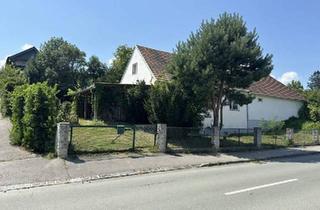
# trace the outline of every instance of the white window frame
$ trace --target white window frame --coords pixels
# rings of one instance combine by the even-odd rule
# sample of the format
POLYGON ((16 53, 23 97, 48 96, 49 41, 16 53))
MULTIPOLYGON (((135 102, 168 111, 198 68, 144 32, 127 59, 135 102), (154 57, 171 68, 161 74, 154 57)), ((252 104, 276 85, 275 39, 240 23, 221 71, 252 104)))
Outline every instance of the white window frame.
POLYGON ((229 105, 230 111, 239 111, 240 109, 239 108, 239 104, 237 104, 233 101, 231 101, 229 105))
POLYGON ((136 75, 138 71, 138 63, 134 63, 133 65, 132 63, 132 75, 136 75))

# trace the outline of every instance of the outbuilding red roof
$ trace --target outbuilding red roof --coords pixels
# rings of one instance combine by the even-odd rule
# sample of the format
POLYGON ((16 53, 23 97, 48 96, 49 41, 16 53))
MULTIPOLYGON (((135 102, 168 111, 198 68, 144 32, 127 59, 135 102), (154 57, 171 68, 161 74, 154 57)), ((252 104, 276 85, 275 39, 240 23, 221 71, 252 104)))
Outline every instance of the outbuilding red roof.
MULTIPOLYGON (((305 98, 298 92, 288 87, 277 80, 270 76, 268 76, 254 83, 247 89, 255 95, 259 95, 279 98, 293 100, 305 100, 305 98)), ((170 79, 170 75, 164 70, 171 59, 172 53, 167 52, 154 49, 138 45, 137 47, 141 53, 144 58, 146 62, 157 79, 170 79)))

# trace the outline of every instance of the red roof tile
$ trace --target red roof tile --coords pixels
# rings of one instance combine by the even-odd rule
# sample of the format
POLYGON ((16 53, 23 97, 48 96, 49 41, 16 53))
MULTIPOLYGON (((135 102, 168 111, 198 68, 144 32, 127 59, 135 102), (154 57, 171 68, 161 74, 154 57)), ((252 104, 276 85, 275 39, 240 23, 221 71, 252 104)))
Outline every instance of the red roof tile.
POLYGON ((286 99, 297 100, 305 100, 305 98, 298 92, 292 89, 291 89, 277 80, 270 76, 268 76, 258 81, 253 83, 248 89, 248 90, 257 95, 261 95, 274 97, 286 99))
MULTIPOLYGON (((270 76, 268 76, 254 83, 247 89, 256 95, 260 95, 293 100, 305 100, 305 98, 298 92, 289 88, 285 85, 270 76)), ((151 70, 157 79, 170 79, 170 76, 165 70, 166 65, 168 64, 172 55, 171 53, 154 49, 141 46, 137 45, 138 48, 151 70)))
POLYGON ((138 48, 148 65, 153 73, 157 79, 163 78, 164 79, 170 79, 170 78, 169 74, 165 71, 164 70, 170 59, 172 55, 171 53, 154 49, 141 46, 137 45, 138 48))

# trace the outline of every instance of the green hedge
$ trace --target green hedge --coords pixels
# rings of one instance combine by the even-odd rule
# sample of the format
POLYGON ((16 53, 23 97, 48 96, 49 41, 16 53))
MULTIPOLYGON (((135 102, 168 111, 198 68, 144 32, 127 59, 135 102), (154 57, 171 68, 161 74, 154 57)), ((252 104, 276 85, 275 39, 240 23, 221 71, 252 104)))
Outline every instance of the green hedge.
POLYGON ((23 86, 20 88, 16 88, 13 94, 12 105, 13 114, 12 119, 13 127, 11 133, 11 143, 21 145, 35 152, 41 153, 46 152, 53 151, 54 145, 56 127, 57 111, 58 101, 56 97, 57 89, 50 87, 45 83, 38 83, 36 84, 23 86))
POLYGON ((24 90, 26 89, 26 85, 24 85, 16 88, 11 97, 12 115, 11 122, 12 120, 13 127, 11 131, 11 143, 15 145, 20 145, 22 144, 23 134, 23 130, 24 126, 23 125, 24 107, 25 103, 24 94, 24 90))

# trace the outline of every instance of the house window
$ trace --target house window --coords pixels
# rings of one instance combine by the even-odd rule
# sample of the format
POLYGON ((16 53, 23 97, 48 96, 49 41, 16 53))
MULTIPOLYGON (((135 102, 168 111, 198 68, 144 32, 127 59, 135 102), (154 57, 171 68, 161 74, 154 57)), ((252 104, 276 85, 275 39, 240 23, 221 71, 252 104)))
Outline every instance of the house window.
POLYGON ((262 98, 258 98, 258 102, 262 102, 264 100, 262 98))
POLYGON ((132 66, 132 72, 133 76, 135 74, 137 74, 138 66, 137 62, 136 64, 135 62, 132 66))
POLYGON ((239 105, 232 101, 231 101, 229 105, 230 107, 230 111, 239 111, 239 105))

